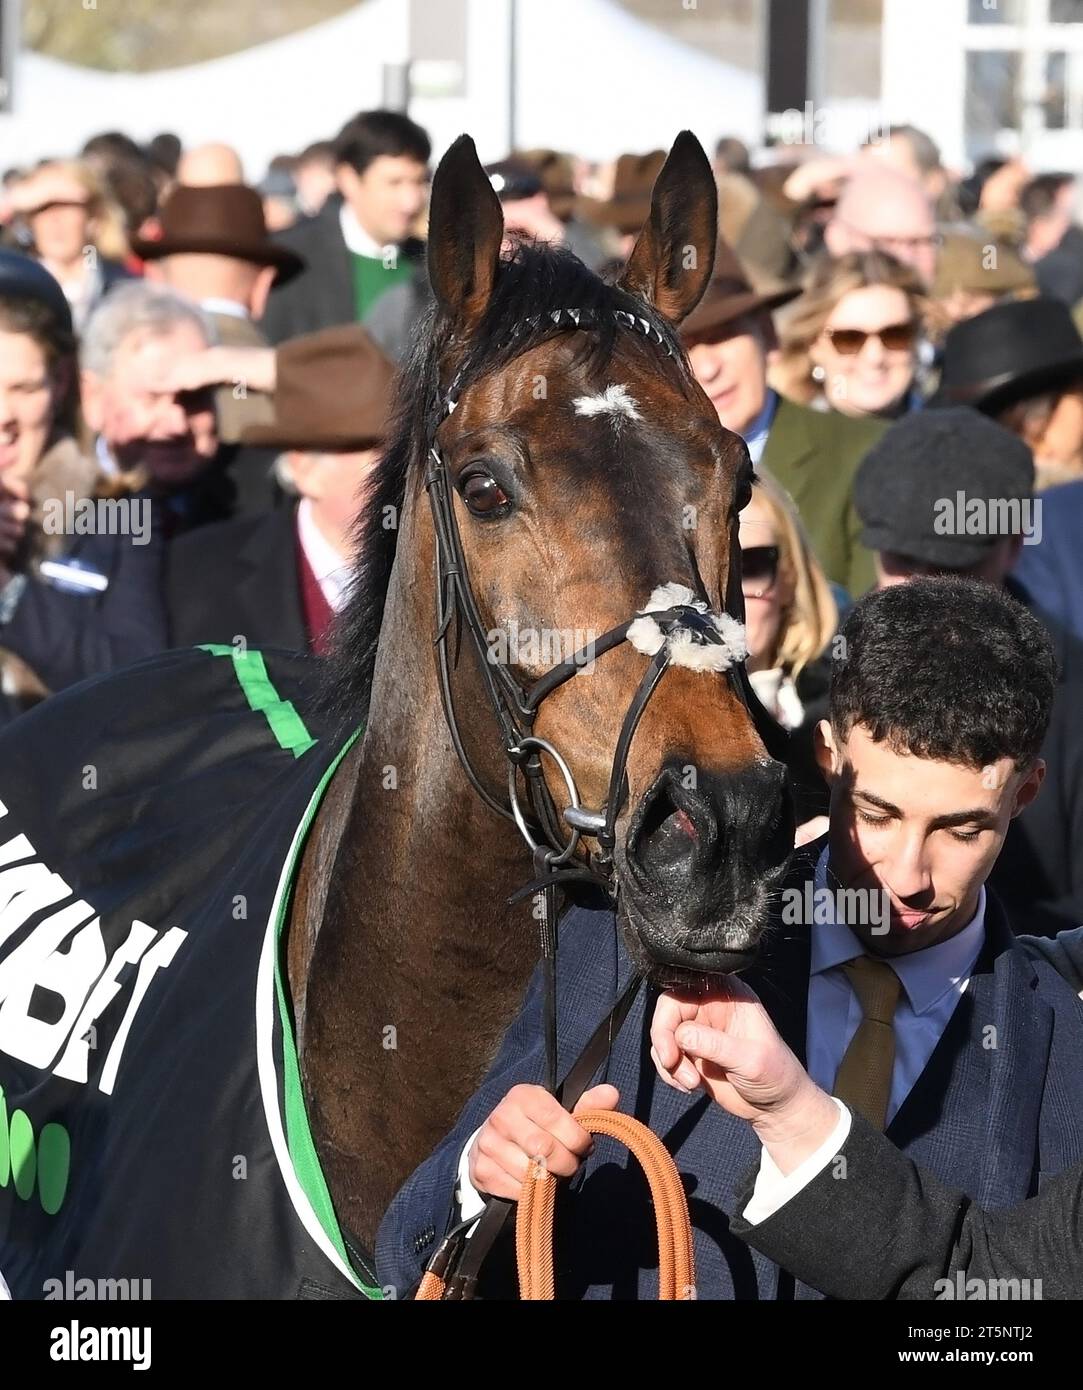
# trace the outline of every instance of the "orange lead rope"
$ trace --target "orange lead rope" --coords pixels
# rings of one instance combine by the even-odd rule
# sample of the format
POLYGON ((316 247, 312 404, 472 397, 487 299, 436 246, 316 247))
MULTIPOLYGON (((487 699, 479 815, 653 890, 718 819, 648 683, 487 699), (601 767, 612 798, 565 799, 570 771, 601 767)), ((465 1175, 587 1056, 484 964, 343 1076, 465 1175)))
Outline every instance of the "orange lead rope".
MULTIPOLYGON (((673 1159, 658 1137, 638 1120, 619 1112, 591 1110, 574 1115, 576 1120, 591 1134, 609 1136, 624 1144, 638 1160, 646 1175, 656 1215, 659 1246, 659 1300, 682 1301, 695 1299, 692 1234, 686 1197, 673 1159)), ((516 1245, 521 1301, 555 1300, 553 1236, 557 1181, 540 1163, 535 1163, 523 1186, 517 1210, 516 1245)))

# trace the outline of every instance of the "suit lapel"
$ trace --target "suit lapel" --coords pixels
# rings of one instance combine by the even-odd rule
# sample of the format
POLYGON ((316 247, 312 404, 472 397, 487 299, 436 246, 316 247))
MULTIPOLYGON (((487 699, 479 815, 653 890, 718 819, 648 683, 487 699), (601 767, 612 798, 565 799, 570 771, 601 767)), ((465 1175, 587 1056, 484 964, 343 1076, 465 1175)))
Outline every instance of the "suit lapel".
POLYGON ((888 1129, 887 1136, 919 1162, 926 1162, 943 1180, 963 1186, 980 1205, 1009 1206, 1031 1194, 1036 1169, 1040 1111, 1052 1033, 1053 1010, 1036 995, 1037 977, 1013 938, 997 899, 987 894, 986 939, 971 979, 930 1059, 888 1129))
POLYGON ((976 1198, 983 1205, 994 1207, 1015 1204, 1021 1191, 1030 1191, 1037 1164, 1037 1146, 1042 1098, 1052 1039, 1053 1011, 1037 994, 1037 976, 1013 937, 999 902, 989 893, 987 912, 987 935, 998 948, 993 970, 977 979, 975 1018, 984 1017, 981 1037, 974 1035, 973 1044, 987 1049, 991 1062, 990 1088, 986 1110, 989 1142, 984 1146, 981 1189, 976 1198))
POLYGON ((783 397, 779 397, 778 405, 770 429, 761 462, 768 472, 788 490, 792 491, 792 481, 798 469, 815 451, 815 444, 807 428, 804 412, 795 407, 783 397))
POLYGON ((326 308, 331 317, 328 321, 343 322, 343 305, 349 306, 349 318, 354 319, 356 301, 351 254, 343 236, 339 215, 342 204, 341 198, 333 198, 329 203, 324 223, 325 239, 320 258, 322 266, 321 281, 325 287, 326 299, 326 308))

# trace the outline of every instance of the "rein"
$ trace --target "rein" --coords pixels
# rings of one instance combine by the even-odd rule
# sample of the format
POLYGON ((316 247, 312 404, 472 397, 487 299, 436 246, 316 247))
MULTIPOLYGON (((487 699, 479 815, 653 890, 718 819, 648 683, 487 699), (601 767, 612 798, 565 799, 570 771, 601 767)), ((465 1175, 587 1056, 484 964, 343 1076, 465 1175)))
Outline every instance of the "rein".
MULTIPOLYGON (((665 672, 673 665, 728 673, 744 703, 748 703, 738 670, 747 653, 741 623, 726 614, 712 614, 705 599, 684 586, 669 584, 656 589, 642 610, 552 667, 525 690, 503 661, 494 660, 472 589, 452 498, 453 486, 435 438, 438 427, 457 409, 462 367, 437 402, 429 423, 429 464, 424 478, 436 536, 437 607, 434 649, 443 711, 456 755, 471 785, 491 811, 515 824, 533 858, 534 878, 511 896, 509 904, 542 893, 540 940, 544 985, 546 1085, 570 1112, 607 1056, 643 982, 635 975, 562 1083, 557 1086, 557 1024, 556 1007, 557 893, 561 884, 578 881, 595 884, 615 903, 618 894, 613 857, 616 823, 628 796, 627 761, 636 729, 665 672), (533 732, 543 701, 596 659, 628 642, 650 659, 624 716, 614 751, 605 803, 595 809, 583 806, 571 767, 558 748, 533 732), (464 625, 477 656, 486 695, 497 724, 508 771, 506 803, 487 788, 471 762, 457 722, 450 675, 459 655, 464 625), (565 785, 569 804, 559 816, 544 777, 542 755, 552 759, 565 785), (572 861, 584 838, 595 841, 585 863, 572 861), (526 787, 527 811, 519 790, 519 777, 526 787), (448 645, 454 627, 454 661, 448 645)), ((450 1230, 431 1258, 417 1296, 421 1300, 473 1298, 482 1263, 504 1227, 514 1203, 490 1197, 482 1214, 450 1230)), ((618 325, 642 334, 672 356, 672 346, 647 319, 618 309, 610 313, 618 325)), ((556 309, 547 315, 557 329, 596 328, 600 317, 589 309, 556 309)), ((551 1199, 526 1204, 541 1224, 523 1248, 537 1249, 547 1222, 551 1233, 551 1199)), ((675 1171, 659 1180, 673 1202, 684 1197, 675 1171)), ((681 1288, 691 1283, 690 1262, 676 1256, 681 1288)), ((649 1173, 659 1170, 654 1148, 644 1165, 649 1173)), ((536 1278, 524 1285, 526 1291, 549 1286, 536 1278)), ((528 319, 518 330, 538 328, 540 320, 528 319)), ((679 1214, 666 1228, 682 1229, 679 1214)))

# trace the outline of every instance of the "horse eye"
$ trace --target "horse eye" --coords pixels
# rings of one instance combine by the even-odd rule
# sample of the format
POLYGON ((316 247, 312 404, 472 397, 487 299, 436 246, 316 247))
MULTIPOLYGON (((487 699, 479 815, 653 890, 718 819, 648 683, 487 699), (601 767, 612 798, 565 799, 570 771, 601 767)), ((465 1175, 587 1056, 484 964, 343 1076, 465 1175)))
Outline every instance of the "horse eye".
POLYGON ((492 516, 508 505, 509 499, 496 480, 489 475, 481 473, 475 473, 467 477, 461 485, 461 495, 469 510, 476 516, 492 516))
POLYGON ((743 510, 751 501, 753 489, 751 481, 746 478, 739 482, 737 487, 735 499, 735 507, 737 511, 743 510))

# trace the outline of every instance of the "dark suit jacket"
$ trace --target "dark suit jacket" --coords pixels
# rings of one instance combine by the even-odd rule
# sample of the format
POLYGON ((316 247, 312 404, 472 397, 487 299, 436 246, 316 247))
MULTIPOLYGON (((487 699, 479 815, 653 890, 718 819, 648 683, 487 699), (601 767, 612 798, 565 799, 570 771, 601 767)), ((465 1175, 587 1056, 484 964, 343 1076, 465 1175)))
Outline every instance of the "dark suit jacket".
MULTIPOLYGON (((1019 1297, 1028 1279, 1030 1298, 1078 1299, 1083 1291, 1083 1165, 1078 1164, 1049 1180, 1037 1196, 1004 1212, 988 1212, 914 1163, 857 1114, 841 1151, 846 1167, 837 1172, 832 1162, 797 1195, 761 1224, 752 1227, 739 1216, 732 1219, 731 1230, 761 1252, 834 1298, 859 1300, 959 1298, 960 1279, 1019 1280, 1019 1297), (936 1282, 948 1279, 952 1294, 936 1282)), ((741 1207, 751 1198, 757 1170, 749 1175, 741 1207)))
POLYGON ((873 555, 859 543, 861 524, 852 501, 854 477, 864 456, 888 426, 886 421, 850 418, 833 411, 815 411, 781 396, 760 463, 793 498, 814 550, 829 579, 842 586, 855 598, 874 585, 875 573, 873 555))
POLYGON ((166 605, 172 646, 183 646, 210 643, 229 644, 242 635, 250 647, 275 646, 304 651, 308 646, 303 613, 296 552, 295 509, 292 505, 259 517, 248 517, 201 529, 175 541, 169 551, 166 584, 166 605))
MULTIPOLYGON (((988 1206, 1013 1205, 1034 1194, 1044 1179, 1083 1158, 1083 1004, 1047 962, 1030 962, 1012 936, 993 894, 988 897, 986 943, 968 986, 928 1064, 889 1127, 888 1138, 935 1174, 988 1206)), ((778 1266, 734 1239, 727 1214, 739 1210, 747 1172, 760 1155, 752 1129, 702 1096, 684 1096, 658 1081, 648 1052, 653 999, 642 991, 615 1045, 603 1076, 621 1092, 621 1109, 646 1122, 673 1153, 690 1198, 699 1296, 712 1299, 785 1299, 795 1297, 793 1281, 778 1266)), ((560 1197, 558 1297, 596 1299, 657 1298, 656 1242, 646 1189, 633 1161, 600 1141, 573 1184, 560 1197)), ((481 1090, 468 1102, 454 1129, 396 1195, 377 1234, 379 1280, 404 1292, 416 1282, 433 1245, 451 1222, 458 1161, 468 1139, 514 1083, 540 1082, 544 1074, 541 980, 537 974, 481 1090)), ((561 1073, 570 1065, 613 1002, 632 967, 616 937, 611 911, 571 910, 561 923, 558 980, 561 1073)), ((807 929, 777 924, 767 936, 758 964, 747 975, 791 1048, 805 1057, 810 944, 807 929)), ((795 886, 811 875, 819 845, 796 855, 795 886)), ((818 1297, 814 1291, 797 1284, 796 1297, 818 1297)), ((510 1289, 494 1274, 505 1296, 510 1289)))
POLYGON ((1046 775, 1038 797, 1010 824, 1006 840, 990 880, 1000 894, 1017 931, 1050 936, 1083 924, 1083 643, 1032 602, 1029 593, 1011 578, 1005 587, 1043 622, 1053 640, 1059 672, 1048 731, 1040 752, 1046 763, 1046 775))
MULTIPOLYGON (((276 345, 289 338, 328 327, 356 322, 356 307, 352 266, 349 252, 342 235, 340 221, 341 197, 333 195, 315 217, 304 219, 275 238, 302 256, 306 262, 306 269, 284 285, 272 291, 260 328, 270 341, 276 345)), ((411 239, 400 248, 403 255, 413 260, 420 260, 421 244, 411 239)))
POLYGON ((1058 620, 1078 638, 1083 641, 1083 550, 1079 541, 1083 534, 1083 481, 1061 485, 1043 492, 1039 498, 1042 508, 1042 533, 1039 545, 1023 545, 1015 573, 1038 608, 1058 620))
MULTIPOLYGON (((58 691, 93 676, 106 673, 158 653, 167 645, 165 612, 162 597, 162 574, 166 545, 156 506, 145 542, 137 545, 129 535, 109 533, 75 537, 60 558, 107 580, 104 591, 68 592, 40 577, 30 575, 10 622, 0 626, 0 646, 12 651, 30 666, 50 691, 58 691)), ((144 506, 144 494, 133 500, 144 506)))

